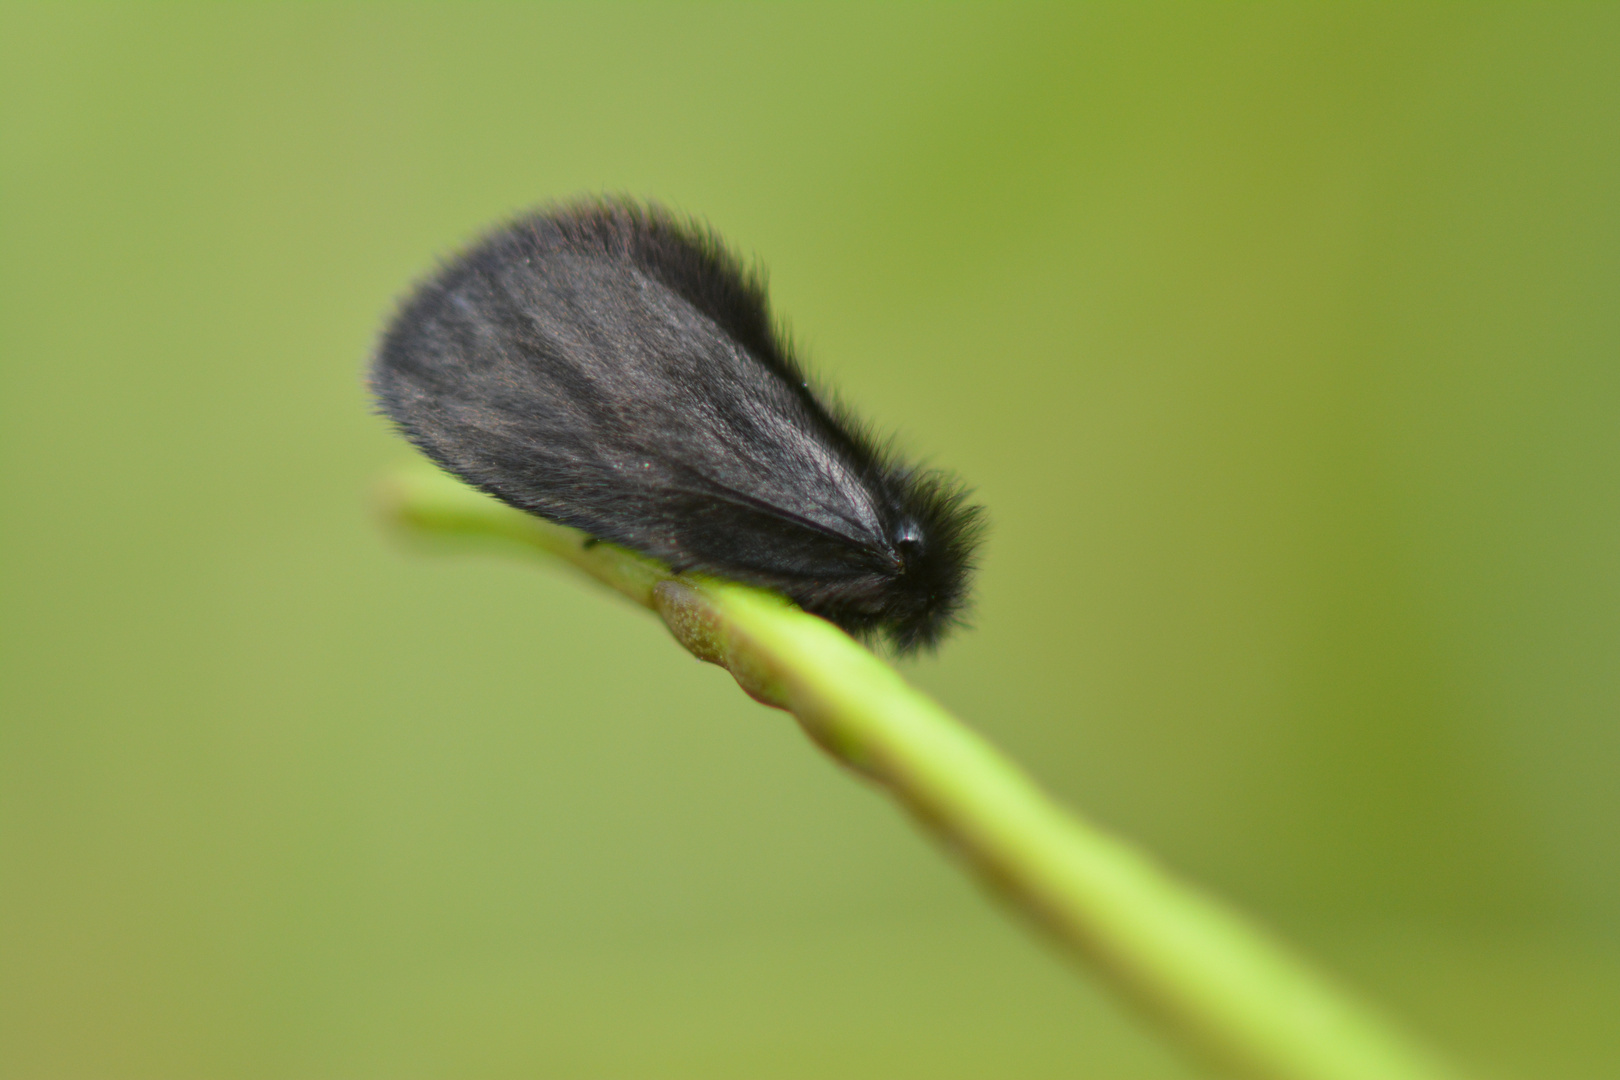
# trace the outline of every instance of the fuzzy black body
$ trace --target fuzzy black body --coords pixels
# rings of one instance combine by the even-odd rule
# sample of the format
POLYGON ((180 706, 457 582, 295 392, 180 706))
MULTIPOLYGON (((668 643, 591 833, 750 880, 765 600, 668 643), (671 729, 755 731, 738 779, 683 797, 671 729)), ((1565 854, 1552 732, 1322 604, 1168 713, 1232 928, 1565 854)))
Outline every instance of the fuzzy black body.
POLYGON ((370 380, 383 409, 407 437, 443 468, 514 506, 663 560, 677 571, 697 570, 775 590, 859 636, 882 629, 901 652, 933 645, 964 611, 979 514, 952 480, 897 462, 842 411, 819 398, 770 317, 764 286, 708 229, 650 206, 596 200, 544 211, 496 231, 447 264, 408 298, 380 342, 370 380))

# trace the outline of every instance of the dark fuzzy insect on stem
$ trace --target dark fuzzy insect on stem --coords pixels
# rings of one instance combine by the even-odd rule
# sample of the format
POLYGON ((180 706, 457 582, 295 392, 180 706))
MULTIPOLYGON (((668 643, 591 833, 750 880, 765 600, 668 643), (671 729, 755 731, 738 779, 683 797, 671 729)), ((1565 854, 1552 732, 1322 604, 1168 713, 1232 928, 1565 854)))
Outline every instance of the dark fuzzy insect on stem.
POLYGON ((908 466, 838 404, 818 394, 772 319, 762 275, 747 268, 708 227, 651 205, 621 199, 582 201, 541 211, 501 227, 443 266, 406 300, 383 337, 371 368, 371 384, 383 410, 412 442, 443 468, 516 507, 661 559, 677 571, 694 570, 774 589, 858 636, 884 632, 899 652, 931 647, 963 617, 982 520, 960 483, 942 473, 908 466))

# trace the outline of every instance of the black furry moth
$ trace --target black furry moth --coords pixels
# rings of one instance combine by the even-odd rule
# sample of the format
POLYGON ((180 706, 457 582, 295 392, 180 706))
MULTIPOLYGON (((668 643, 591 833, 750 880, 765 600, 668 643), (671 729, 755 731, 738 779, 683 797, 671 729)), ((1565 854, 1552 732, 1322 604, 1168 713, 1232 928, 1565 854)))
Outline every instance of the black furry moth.
POLYGON ((933 646, 963 615, 982 515, 953 478, 904 463, 810 381, 769 311, 763 276, 740 261, 707 226, 631 200, 588 200, 549 208, 502 226, 442 266, 403 302, 376 351, 369 380, 382 409, 410 441, 450 473, 518 508, 662 560, 677 572, 695 570, 775 590, 860 637, 882 631, 900 653, 933 646))

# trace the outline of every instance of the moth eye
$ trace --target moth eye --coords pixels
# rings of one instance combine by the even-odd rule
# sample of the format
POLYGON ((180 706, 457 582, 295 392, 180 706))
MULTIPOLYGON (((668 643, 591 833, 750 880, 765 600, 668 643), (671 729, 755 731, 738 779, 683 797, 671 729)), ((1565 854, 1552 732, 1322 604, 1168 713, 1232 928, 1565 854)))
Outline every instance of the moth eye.
POLYGON ((896 529, 893 536, 893 541, 896 547, 904 554, 909 556, 919 553, 923 546, 923 536, 921 528, 917 523, 910 521, 901 523, 896 529))

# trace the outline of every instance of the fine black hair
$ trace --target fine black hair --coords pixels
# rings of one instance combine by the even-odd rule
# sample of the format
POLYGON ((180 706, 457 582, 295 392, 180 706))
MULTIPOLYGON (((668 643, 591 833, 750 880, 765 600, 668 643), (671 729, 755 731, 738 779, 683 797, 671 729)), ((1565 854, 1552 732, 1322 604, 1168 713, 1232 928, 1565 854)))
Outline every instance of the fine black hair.
POLYGON ((762 274, 745 266, 708 226, 626 198, 556 205, 503 225, 445 264, 406 299, 383 336, 371 366, 371 385, 382 409, 411 441, 448 472, 518 508, 658 558, 677 572, 695 570, 773 589, 860 637, 883 631, 900 653, 931 647, 962 618, 981 524, 979 508, 966 504, 964 487, 946 475, 905 464, 835 402, 817 392, 771 317, 762 274))

